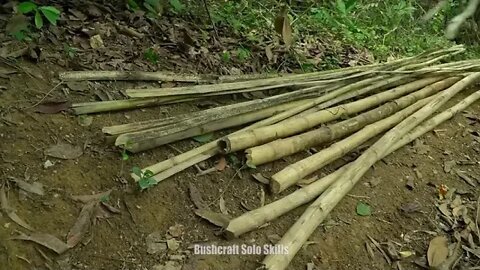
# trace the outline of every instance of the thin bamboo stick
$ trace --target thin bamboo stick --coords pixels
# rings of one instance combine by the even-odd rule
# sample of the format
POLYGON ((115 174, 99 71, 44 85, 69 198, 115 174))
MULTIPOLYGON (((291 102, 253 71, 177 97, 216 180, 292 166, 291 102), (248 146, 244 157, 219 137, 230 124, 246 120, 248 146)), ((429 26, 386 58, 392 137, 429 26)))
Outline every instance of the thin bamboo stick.
MULTIPOLYGON (((231 239, 258 228, 267 223, 312 200, 316 198, 341 176, 352 163, 348 163, 334 172, 282 198, 264 206, 251 211, 247 212, 236 218, 231 220, 223 234, 229 239, 231 239)), ((437 126, 450 119, 456 114, 464 110, 476 101, 480 99, 480 89, 450 108, 440 113, 428 120, 422 123, 407 134, 391 148, 389 148, 386 154, 381 157, 381 159, 389 155, 405 145, 413 141, 424 134, 432 130, 437 126)))
POLYGON ((451 87, 441 93, 433 100, 389 131, 349 166, 345 172, 313 203, 281 239, 277 244, 288 248, 289 254, 268 255, 263 262, 266 269, 273 270, 285 269, 306 240, 321 222, 325 219, 328 214, 338 203, 353 187, 366 172, 375 163, 383 156, 404 136, 432 114, 456 94, 470 85, 478 81, 480 77, 480 73, 473 73, 455 84, 451 87))
POLYGON ((182 75, 172 74, 161 72, 128 71, 70 71, 68 72, 62 72, 59 74, 59 78, 64 81, 79 81, 92 80, 96 81, 109 80, 130 80, 153 81, 176 82, 206 83, 213 82, 217 79, 217 76, 199 75, 182 75))
MULTIPOLYGON (((358 130, 367 125, 380 120, 391 114, 412 104, 416 101, 431 95, 450 86, 461 79, 460 77, 453 77, 427 86, 422 89, 387 103, 381 106, 344 121, 323 127, 301 134, 283 139, 276 140, 269 143, 254 147, 246 150, 247 165, 255 166, 270 162, 320 144, 335 140, 358 130)), ((427 82, 435 82, 431 79, 429 80, 423 79, 427 82)), ((400 96, 400 93, 396 96, 391 96, 390 99, 400 96)), ((389 92, 384 92, 379 95, 387 94, 389 92)))

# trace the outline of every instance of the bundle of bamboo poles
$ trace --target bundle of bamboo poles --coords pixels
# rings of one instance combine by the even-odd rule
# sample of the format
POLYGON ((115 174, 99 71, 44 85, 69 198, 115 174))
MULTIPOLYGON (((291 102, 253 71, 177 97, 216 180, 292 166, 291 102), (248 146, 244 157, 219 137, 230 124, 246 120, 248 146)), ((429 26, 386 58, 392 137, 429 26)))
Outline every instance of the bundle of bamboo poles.
MULTIPOLYGON (((268 97, 165 118, 108 127, 103 128, 104 133, 115 138, 115 144, 132 152, 138 152, 176 141, 222 129, 250 124, 235 132, 176 156, 144 168, 143 172, 150 171, 154 182, 158 183, 183 170, 219 154, 244 151, 248 165, 252 168, 313 147, 324 146, 319 152, 289 165, 272 175, 269 183, 272 193, 280 193, 371 139, 383 134, 381 138, 356 160, 340 168, 334 172, 271 203, 232 219, 224 229, 226 238, 233 238, 256 229, 299 206, 315 200, 312 204, 277 244, 288 248, 289 254, 268 255, 263 262, 266 269, 285 269, 306 240, 341 199, 347 194, 374 163, 442 123, 480 98, 480 89, 456 105, 428 119, 437 110, 456 94, 474 84, 480 79, 480 60, 472 60, 448 62, 449 57, 464 52, 463 46, 456 46, 446 49, 426 52, 416 56, 379 64, 320 72, 255 79, 242 78, 228 79, 218 83, 164 89, 128 89, 127 94, 135 101, 162 100, 169 99, 174 102, 221 95, 286 88, 290 91, 268 97)), ((133 180, 138 181, 140 177, 132 174, 133 180)))

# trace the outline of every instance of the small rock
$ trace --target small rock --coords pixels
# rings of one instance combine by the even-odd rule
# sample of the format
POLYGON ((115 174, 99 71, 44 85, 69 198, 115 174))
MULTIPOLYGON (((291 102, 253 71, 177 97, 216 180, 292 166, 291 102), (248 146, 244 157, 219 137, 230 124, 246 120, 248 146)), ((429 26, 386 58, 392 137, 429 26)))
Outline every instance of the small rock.
POLYGON ((44 168, 46 169, 53 166, 55 164, 50 161, 51 160, 46 160, 44 164, 43 165, 44 168))
POLYGON ((412 190, 414 189, 414 183, 413 178, 409 177, 407 177, 407 180, 406 185, 407 189, 412 190))

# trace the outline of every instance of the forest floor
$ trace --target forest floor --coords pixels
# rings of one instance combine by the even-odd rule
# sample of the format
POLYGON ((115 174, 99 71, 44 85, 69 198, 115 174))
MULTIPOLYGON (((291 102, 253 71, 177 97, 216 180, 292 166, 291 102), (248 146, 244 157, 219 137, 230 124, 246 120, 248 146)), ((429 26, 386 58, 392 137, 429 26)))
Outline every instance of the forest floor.
MULTIPOLYGON (((223 171, 199 176, 196 168, 190 168, 144 192, 137 191, 128 174, 133 166, 146 167, 200 144, 192 140, 186 140, 139 154, 133 154, 124 161, 119 150, 105 142, 101 127, 196 111, 211 105, 201 101, 128 111, 94 115, 86 120, 67 111, 54 114, 39 113, 33 105, 41 101, 67 101, 71 103, 122 97, 123 88, 143 86, 137 82, 93 82, 63 84, 51 91, 59 83, 58 72, 72 70, 166 70, 181 73, 230 74, 264 72, 269 59, 263 52, 254 55, 247 62, 223 61, 220 52, 236 41, 220 32, 216 42, 195 27, 195 23, 180 19, 166 18, 154 24, 127 11, 114 16, 92 4, 79 9, 65 8, 63 23, 43 31, 36 42, 26 45, 2 34, 3 45, 1 55, 16 58, 16 62, 2 61, 0 72, 0 179, 6 183, 8 205, 35 230, 64 239, 79 215, 82 204, 73 200, 72 195, 89 195, 112 190, 108 201, 119 213, 103 213, 79 245, 60 255, 33 243, 10 239, 20 231, 29 232, 0 213, 0 269, 256 269, 265 255, 194 255, 193 244, 208 243, 220 245, 262 245, 275 243, 303 211, 301 207, 262 228, 229 242, 219 235, 217 228, 195 215, 189 189, 192 184, 215 211, 219 209, 218 198, 222 197, 231 217, 260 206, 263 193, 266 204, 277 199, 250 175, 259 172, 268 177, 292 161, 309 155, 307 151, 255 169, 241 169, 230 163, 223 171), (69 159, 59 159, 49 156, 46 150, 61 142, 76 146, 80 156, 69 159), (43 196, 23 192, 14 185, 15 179, 41 183, 46 191, 43 196), (116 23, 133 27, 146 36, 139 38, 120 30, 116 23), (162 240, 158 253, 148 252, 149 239, 156 238, 162 240), (101 35, 104 46, 93 50, 89 40, 96 35, 101 35), (152 48, 155 52, 157 63, 145 59, 144 52, 152 48), (187 45, 185 34, 195 42, 187 45)), ((439 232, 452 233, 459 230, 445 227, 439 219, 439 185, 446 185, 452 192, 452 202, 457 195, 475 220, 480 179, 480 104, 476 103, 463 113, 377 163, 347 197, 339 204, 293 260, 289 269, 387 269, 391 267, 384 256, 371 244, 373 238, 386 250, 390 248, 414 253, 392 265, 400 269, 420 269, 430 241, 439 232), (355 209, 360 201, 372 207, 372 215, 358 216, 355 209), (456 174, 458 169, 466 173, 475 181, 469 184, 456 174)), ((341 63, 360 62, 372 56, 366 51, 343 46, 341 63)), ((356 151, 315 174, 323 175, 354 159, 360 152, 356 151)), ((285 72, 300 71, 282 63, 282 52, 274 52, 278 57, 277 70, 285 72)), ((478 267, 480 255, 472 253, 459 263, 478 267)), ((450 106, 473 91, 469 90, 454 98, 446 106, 450 106)), ((216 159, 202 163, 203 170, 215 166, 216 159)), ((318 51, 327 50, 326 41, 318 41, 318 51)), ((214 100, 212 104, 217 105, 230 101, 214 100)), ((165 82, 161 87, 173 85, 165 82)))

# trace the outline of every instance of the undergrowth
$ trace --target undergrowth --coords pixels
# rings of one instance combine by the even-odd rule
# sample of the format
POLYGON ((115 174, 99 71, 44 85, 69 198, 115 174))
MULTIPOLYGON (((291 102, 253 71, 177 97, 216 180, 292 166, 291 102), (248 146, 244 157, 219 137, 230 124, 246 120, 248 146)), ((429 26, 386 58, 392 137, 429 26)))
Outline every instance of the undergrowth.
MULTIPOLYGON (((361 0, 344 0, 322 1, 307 0, 303 1, 293 1, 288 7, 288 15, 291 19, 295 43, 294 47, 309 41, 325 42, 330 43, 333 38, 338 44, 367 49, 378 60, 384 60, 391 56, 396 57, 412 55, 428 49, 449 46, 453 43, 444 38, 444 30, 448 20, 458 13, 463 5, 462 1, 453 1, 429 21, 423 22, 419 19, 425 14, 429 7, 420 5, 418 1, 410 0, 399 1, 395 0, 373 1, 361 0)), ((210 3, 210 11, 212 19, 217 27, 234 34, 240 38, 239 45, 246 50, 255 44, 264 43, 272 40, 275 35, 274 22, 281 8, 280 1, 222 1, 218 0, 210 3)), ((477 51, 477 45, 473 45, 470 50, 477 51)), ((335 59, 330 59, 331 63, 335 64, 335 59)))

